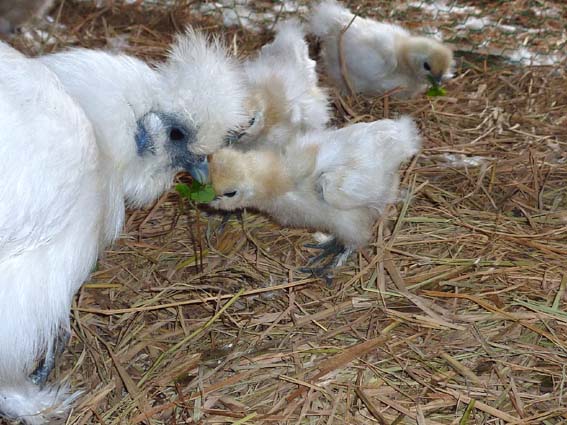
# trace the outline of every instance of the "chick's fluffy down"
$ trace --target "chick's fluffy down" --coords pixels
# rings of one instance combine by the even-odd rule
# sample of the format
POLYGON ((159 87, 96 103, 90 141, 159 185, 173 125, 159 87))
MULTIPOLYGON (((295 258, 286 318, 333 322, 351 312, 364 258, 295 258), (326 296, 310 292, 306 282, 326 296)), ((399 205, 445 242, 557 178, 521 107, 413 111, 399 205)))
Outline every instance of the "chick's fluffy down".
POLYGON ((351 88, 356 92, 379 94, 398 88, 394 96, 402 98, 412 97, 424 91, 431 79, 439 81, 450 77, 453 58, 451 50, 440 42, 430 38, 413 36, 405 29, 397 25, 378 22, 374 20, 353 15, 350 11, 334 0, 327 0, 315 5, 312 9, 310 17, 310 31, 320 39, 322 44, 322 57, 326 71, 335 85, 346 93, 348 88, 345 78, 347 78, 351 88), (347 72, 344 76, 341 69, 339 54, 339 34, 348 26, 343 36, 343 54, 347 72))
POLYGON ((240 152, 230 148, 223 149, 214 155, 211 161, 211 175, 214 188, 219 195, 212 205, 217 208, 228 209, 251 207, 267 213, 283 225, 304 227, 334 234, 345 246, 358 249, 368 243, 373 223, 389 203, 395 201, 398 185, 398 170, 400 165, 419 150, 421 142, 416 126, 408 116, 397 120, 386 120, 352 125, 338 130, 312 131, 291 141, 282 152, 267 150, 240 152))

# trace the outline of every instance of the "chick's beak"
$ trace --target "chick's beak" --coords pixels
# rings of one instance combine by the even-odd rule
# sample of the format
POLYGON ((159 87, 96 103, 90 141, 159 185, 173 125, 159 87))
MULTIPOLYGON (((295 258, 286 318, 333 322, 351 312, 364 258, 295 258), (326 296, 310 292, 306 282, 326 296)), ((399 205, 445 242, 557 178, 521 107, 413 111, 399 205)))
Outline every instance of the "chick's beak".
POLYGON ((206 158, 201 161, 191 164, 187 169, 187 170, 195 180, 202 184, 208 183, 209 179, 209 171, 208 162, 206 158))
POLYGON ((433 75, 433 79, 436 85, 441 85, 441 84, 443 80, 443 74, 439 74, 437 75, 433 75))

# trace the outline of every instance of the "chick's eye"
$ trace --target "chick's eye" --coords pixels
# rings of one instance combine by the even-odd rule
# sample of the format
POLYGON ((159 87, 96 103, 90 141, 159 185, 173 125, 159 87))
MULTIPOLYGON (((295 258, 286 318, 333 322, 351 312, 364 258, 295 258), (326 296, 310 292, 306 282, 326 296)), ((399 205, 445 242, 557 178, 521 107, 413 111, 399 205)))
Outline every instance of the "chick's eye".
POLYGON ((235 196, 237 193, 237 191, 233 191, 231 192, 227 192, 223 194, 223 196, 231 198, 235 196))
POLYGON ((424 69, 428 71, 431 71, 431 68, 428 62, 425 62, 423 65, 424 69))
POLYGON ((174 142, 181 141, 185 140, 185 132, 181 129, 177 127, 172 127, 169 132, 169 139, 174 142))

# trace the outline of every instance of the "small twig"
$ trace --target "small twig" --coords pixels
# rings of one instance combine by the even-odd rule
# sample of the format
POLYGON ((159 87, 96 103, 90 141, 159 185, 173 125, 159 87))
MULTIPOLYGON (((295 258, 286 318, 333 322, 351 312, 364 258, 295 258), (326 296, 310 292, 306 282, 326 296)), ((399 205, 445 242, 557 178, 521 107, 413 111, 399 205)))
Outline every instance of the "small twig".
MULTIPOLYGON (((76 311, 87 312, 89 313, 107 315, 122 314, 145 311, 151 311, 187 305, 201 304, 226 299, 233 297, 235 294, 227 294, 219 296, 212 296, 198 299, 194 299, 172 303, 150 306, 139 307, 119 309, 97 309, 83 308, 77 307, 73 309, 76 311)), ((243 293, 242 296, 250 296, 268 292, 276 291, 304 285, 317 281, 317 278, 307 278, 305 279, 290 283, 251 290, 243 293)))

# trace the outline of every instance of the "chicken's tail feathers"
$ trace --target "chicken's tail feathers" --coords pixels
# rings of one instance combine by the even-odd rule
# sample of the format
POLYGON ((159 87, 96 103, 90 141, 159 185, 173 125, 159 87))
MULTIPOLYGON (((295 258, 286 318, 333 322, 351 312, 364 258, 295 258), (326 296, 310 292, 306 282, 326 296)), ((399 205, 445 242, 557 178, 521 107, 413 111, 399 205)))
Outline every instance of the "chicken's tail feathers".
POLYGON ((280 38, 281 40, 285 40, 289 42, 296 43, 305 44, 304 37, 305 39, 305 30, 299 19, 295 18, 291 18, 278 23, 275 28, 276 34, 277 34, 276 39, 280 38))
POLYGON ((34 384, 28 380, 24 379, 17 383, 7 385, 0 375, 0 416, 4 416, 10 419, 18 420, 27 425, 38 425, 49 424, 65 418, 72 404, 80 396, 81 392, 70 393, 69 386, 64 384, 58 385, 46 385, 42 387, 34 384))
POLYGON ((292 18, 279 23, 276 27, 276 35, 274 41, 262 48, 262 52, 269 55, 285 58, 288 60, 294 55, 296 61, 303 66, 314 67, 314 63, 309 57, 308 45, 305 39, 305 32, 302 25, 298 19, 292 18))
POLYGON ((337 33, 343 29, 352 19, 354 15, 347 9, 334 0, 324 0, 315 5, 312 9, 309 20, 309 32, 318 37, 324 37, 331 34, 337 33))
MULTIPOLYGON (((317 85, 318 78, 316 71, 316 62, 310 58, 308 45, 305 39, 305 33, 304 28, 298 19, 292 18, 279 23, 276 27, 276 36, 273 42, 267 45, 262 48, 262 53, 270 56, 279 58, 282 62, 293 63, 294 65, 293 73, 299 76, 297 82, 299 87, 305 85, 310 88, 317 85)), ((288 81, 292 81, 291 76, 288 81)))

